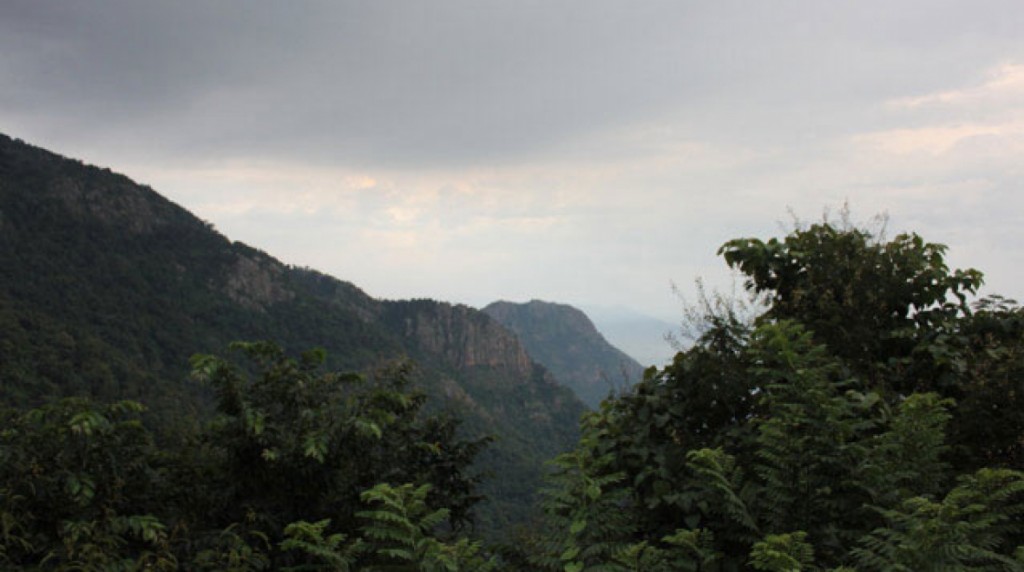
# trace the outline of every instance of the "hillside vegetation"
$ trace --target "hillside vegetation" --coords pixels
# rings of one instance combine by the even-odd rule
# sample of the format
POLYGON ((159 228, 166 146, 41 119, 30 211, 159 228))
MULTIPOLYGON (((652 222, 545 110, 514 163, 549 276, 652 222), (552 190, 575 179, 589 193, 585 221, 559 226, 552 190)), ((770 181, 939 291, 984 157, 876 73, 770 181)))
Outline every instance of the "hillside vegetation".
POLYGON ((0 239, 3 272, 0 386, 9 408, 0 413, 0 568, 14 570, 325 570, 776 571, 1024 571, 1024 309, 996 295, 977 299, 982 273, 947 268, 944 247, 908 232, 888 240, 840 221, 801 227, 780 238, 731 240, 718 251, 765 303, 763 313, 747 319, 726 302, 706 306, 697 343, 591 413, 533 361, 511 333, 480 311, 429 301, 379 303, 349 285, 310 271, 291 269, 250 248, 231 243, 176 207, 121 177, 5 139, 0 147, 0 239), (538 471, 527 460, 553 455, 536 516, 524 526, 493 528, 486 542, 471 524, 482 495, 491 495, 491 523, 528 508, 538 471), (275 337, 286 342, 226 342, 275 337))
POLYGON ((219 354, 236 340, 274 340, 292 357, 317 346, 326 350, 326 368, 368 374, 410 361, 409 383, 430 397, 424 407, 431 412, 446 411, 461 418, 460 435, 468 439, 496 437, 476 465, 475 472, 502 477, 481 484, 490 499, 478 512, 481 526, 496 530, 525 518, 540 483, 543 460, 570 447, 577 435, 577 419, 585 407, 531 360, 514 335, 486 315, 470 308, 427 300, 376 301, 351 284, 309 269, 290 267, 249 246, 228 240, 207 224, 153 191, 109 170, 92 167, 0 135, 0 404, 22 407, 40 405, 64 396, 88 396, 102 403, 130 399, 146 404, 145 422, 160 435, 196 430, 213 412, 214 396, 208 387, 189 381, 189 358, 196 353, 219 354))

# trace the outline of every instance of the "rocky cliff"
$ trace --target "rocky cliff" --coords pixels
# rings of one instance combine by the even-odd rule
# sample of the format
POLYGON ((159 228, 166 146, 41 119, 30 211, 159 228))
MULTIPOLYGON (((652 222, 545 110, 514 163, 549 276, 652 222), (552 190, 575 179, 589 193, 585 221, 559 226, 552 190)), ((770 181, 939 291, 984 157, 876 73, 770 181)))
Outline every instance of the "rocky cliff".
POLYGON ((386 304, 389 321, 411 345, 421 351, 443 357, 448 364, 457 369, 465 369, 480 366, 504 369, 520 377, 529 377, 533 364, 516 335, 486 314, 464 305, 454 305, 425 300, 403 302, 390 302, 386 304))

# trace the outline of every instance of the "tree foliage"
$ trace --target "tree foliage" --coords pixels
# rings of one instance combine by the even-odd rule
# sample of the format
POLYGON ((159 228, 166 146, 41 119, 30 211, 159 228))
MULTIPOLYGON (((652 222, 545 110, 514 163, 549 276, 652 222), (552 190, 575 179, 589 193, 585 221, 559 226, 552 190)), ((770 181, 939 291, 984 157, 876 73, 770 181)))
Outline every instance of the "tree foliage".
POLYGON ((14 568, 33 561, 58 570, 125 570, 143 567, 168 570, 177 565, 170 547, 167 525, 148 513, 159 503, 149 488, 159 477, 154 461, 154 447, 150 436, 139 420, 142 406, 129 400, 98 407, 84 399, 69 399, 25 412, 6 412, 2 418, 0 440, 0 563, 5 568, 14 568))
MULTIPOLYGON (((658 568, 673 559, 678 570, 1020 570, 1024 541, 1020 515, 1023 430, 1018 399, 1024 390, 1024 313, 1015 303, 995 296, 970 305, 983 279, 976 270, 950 270, 945 262, 946 247, 907 233, 888 241, 845 224, 826 222, 795 230, 783 239, 733 239, 719 250, 728 265, 743 273, 747 291, 765 301, 765 311, 750 323, 722 304, 703 306, 706 321, 692 345, 661 370, 650 369, 633 392, 608 401, 583 424, 585 438, 564 459, 603 459, 590 465, 587 480, 604 483, 600 497, 615 500, 598 512, 615 524, 612 534, 587 539, 561 505, 548 505, 547 523, 561 529, 560 536, 548 532, 530 546, 537 553, 554 554, 551 537, 575 542, 573 555, 621 546, 617 553, 586 564, 594 569, 658 568), (668 540, 689 538, 687 553, 668 540)), ((549 499, 573 499, 578 485, 556 471, 549 499)))
POLYGON ((366 554, 386 554, 389 542, 364 522, 368 504, 387 499, 386 491, 415 491, 402 499, 417 525, 417 542, 431 549, 416 558, 447 564, 473 560, 479 547, 454 537, 452 530, 470 521, 477 478, 468 474, 470 462, 485 442, 459 440, 454 418, 423 412, 424 396, 408 390, 404 366, 384 371, 373 380, 323 370, 324 352, 314 350, 292 359, 270 342, 235 344, 247 361, 239 364, 217 356, 195 356, 192 375, 215 389, 217 416, 200 432, 158 447, 139 417, 143 407, 131 401, 102 406, 85 399, 71 399, 23 412, 5 412, 0 439, 0 563, 4 569, 110 570, 161 569, 236 570, 292 569, 297 570, 343 569, 366 554))

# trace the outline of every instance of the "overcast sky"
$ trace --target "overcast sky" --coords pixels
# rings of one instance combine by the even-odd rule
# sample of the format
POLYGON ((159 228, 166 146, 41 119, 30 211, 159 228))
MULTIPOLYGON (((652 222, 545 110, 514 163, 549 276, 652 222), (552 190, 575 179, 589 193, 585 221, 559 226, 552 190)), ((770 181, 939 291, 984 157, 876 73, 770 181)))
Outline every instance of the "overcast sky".
POLYGON ((779 235, 792 213, 812 222, 848 200, 856 220, 886 212, 891 233, 907 229, 949 246, 951 265, 984 270, 989 292, 1024 297, 1024 1, 625 1, 189 2, 1 0, 0 5, 0 131, 69 156, 111 168, 152 187, 210 222, 228 236, 262 249, 288 263, 315 267, 383 298, 427 297, 479 306, 498 299, 626 307, 674 322, 681 315, 671 282, 689 293, 694 277, 728 285, 731 276, 714 253, 730 237, 779 235))

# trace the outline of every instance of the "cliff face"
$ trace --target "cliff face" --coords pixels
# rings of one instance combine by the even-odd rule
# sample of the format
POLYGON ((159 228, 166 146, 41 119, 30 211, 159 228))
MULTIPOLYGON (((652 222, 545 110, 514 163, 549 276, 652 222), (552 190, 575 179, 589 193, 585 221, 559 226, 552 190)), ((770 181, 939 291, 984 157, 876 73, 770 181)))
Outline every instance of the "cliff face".
POLYGON ((584 406, 571 390, 561 385, 543 365, 533 360, 517 336, 504 326, 484 313, 469 307, 430 300, 383 302, 382 323, 401 336, 404 346, 416 362, 431 365, 444 375, 438 380, 446 396, 459 400, 490 420, 500 423, 519 424, 524 418, 530 421, 529 432, 541 438, 535 445, 549 456, 559 453, 564 439, 574 440, 576 435, 575 423, 584 410, 584 406), (458 389, 453 387, 452 380, 458 380, 458 389))
POLYGON ((461 305, 455 305, 425 300, 402 302, 390 302, 386 304, 391 323, 396 323, 404 339, 419 351, 443 357, 447 364, 459 370, 481 366, 506 370, 522 379, 530 378, 533 365, 529 355, 515 335, 496 321, 480 311, 461 305))
POLYGON ((490 304, 482 310, 514 332, 525 347, 530 356, 550 370, 557 380, 573 390, 585 403, 595 408, 610 393, 639 381, 643 370, 640 364, 607 342, 583 312, 571 306, 534 300, 528 303, 522 304, 501 301, 490 304))
POLYGON ((226 278, 225 292, 235 302, 249 309, 256 310, 263 310, 265 306, 294 298, 295 293, 284 286, 282 278, 285 270, 281 265, 266 257, 261 257, 238 255, 226 278))

